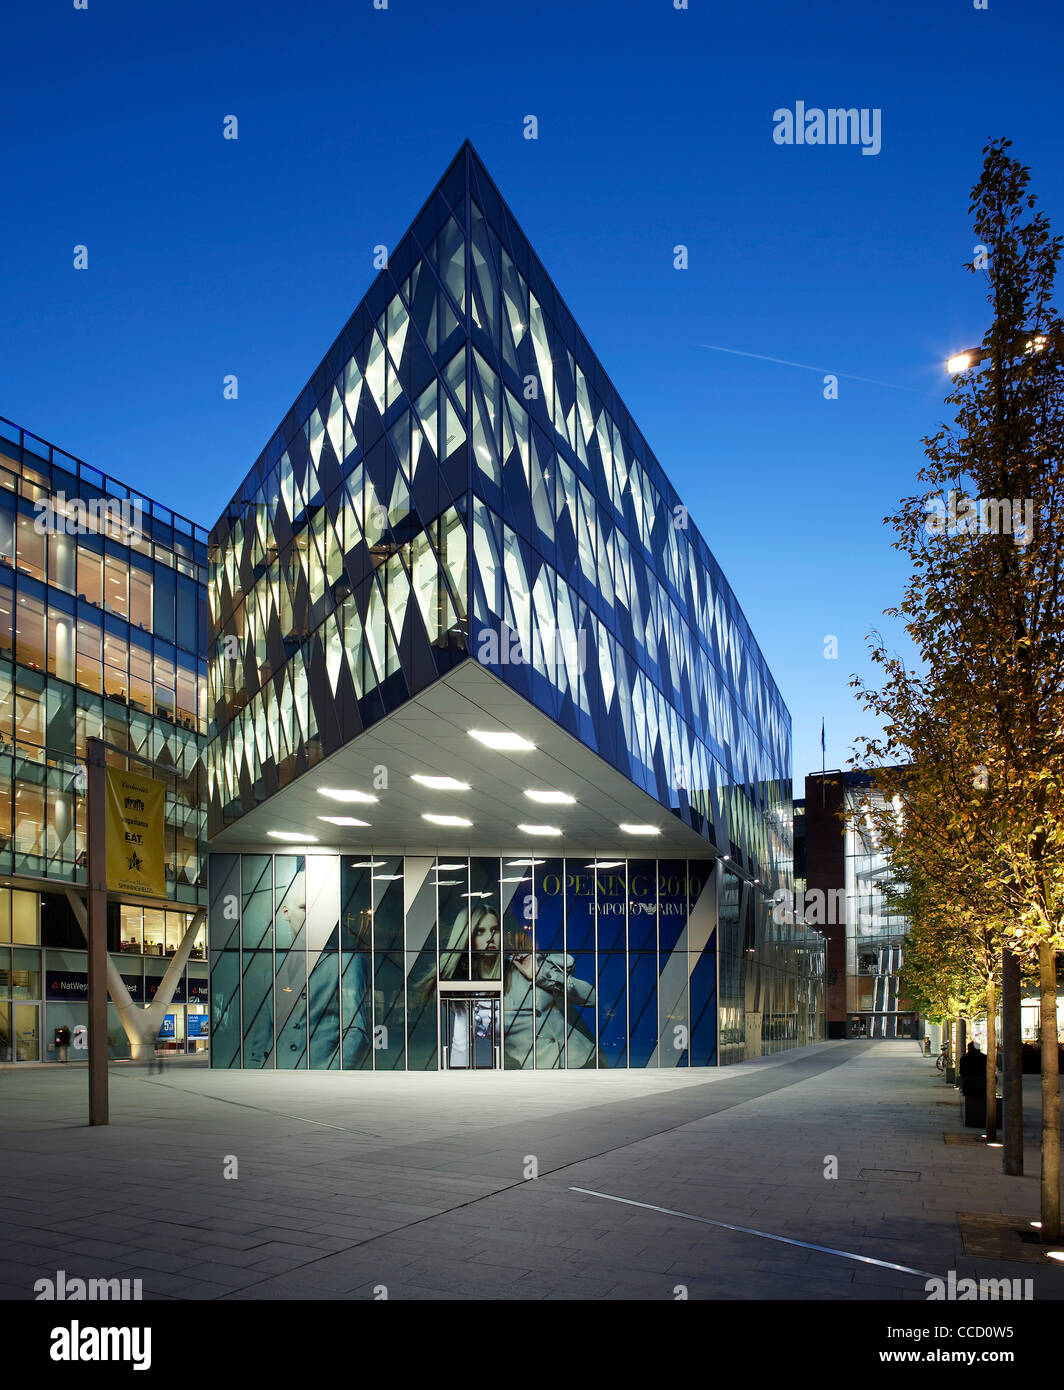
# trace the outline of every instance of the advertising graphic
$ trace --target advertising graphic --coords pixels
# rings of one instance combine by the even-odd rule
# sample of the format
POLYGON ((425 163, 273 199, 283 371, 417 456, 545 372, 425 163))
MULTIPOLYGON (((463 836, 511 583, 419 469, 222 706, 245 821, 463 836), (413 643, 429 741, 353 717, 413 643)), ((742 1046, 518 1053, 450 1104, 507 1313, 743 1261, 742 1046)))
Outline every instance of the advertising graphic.
POLYGON ((106 876, 108 890, 162 898, 166 896, 164 835, 164 785, 152 778, 108 768, 106 772, 106 876))

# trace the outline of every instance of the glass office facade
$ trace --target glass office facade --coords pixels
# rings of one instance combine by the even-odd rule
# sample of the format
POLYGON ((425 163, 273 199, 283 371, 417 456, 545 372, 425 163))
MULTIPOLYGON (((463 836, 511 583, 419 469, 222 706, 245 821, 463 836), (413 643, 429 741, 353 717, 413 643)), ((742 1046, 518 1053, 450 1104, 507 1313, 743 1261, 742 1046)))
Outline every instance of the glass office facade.
POLYGON ((900 997, 900 975, 910 920, 893 907, 883 891, 896 882, 868 809, 885 807, 887 799, 873 787, 866 774, 847 774, 844 804, 849 816, 844 832, 846 919, 847 1022, 850 1035, 889 1038, 908 1035, 917 1018, 900 997))
MULTIPOLYGON (((458 156, 210 534, 209 833, 216 836, 466 660, 476 661, 659 804, 705 844, 706 859, 728 855, 728 873, 750 884, 754 903, 790 881, 790 716, 734 596, 712 555, 476 155, 467 144, 458 156)), ((779 958, 732 1032, 791 1013, 789 998, 776 999, 773 971, 803 959, 795 942, 779 941, 779 958)), ((228 958, 217 967, 230 973, 217 998, 236 998, 236 963, 228 958)), ((263 994, 278 987, 263 958, 252 967, 263 994)), ((714 878, 714 922, 723 875, 702 869, 702 883, 714 878)), ((757 924, 742 928, 745 940, 763 940, 757 924)), ((239 1044, 225 1054, 238 1066, 239 1044)))
MULTIPOLYGON (((202 757, 206 724, 206 532, 14 424, 0 419, 0 877, 28 923, 33 919, 38 989, 50 973, 40 950, 50 944, 45 912, 42 939, 42 886, 85 882, 86 834, 84 767, 86 740, 94 736, 172 769, 166 792, 167 897, 173 908, 198 906, 204 874, 205 808, 202 757)), ((40 1012, 48 994, 21 1003, 20 1026, 0 984, 0 1052, 28 1061, 48 1056, 53 1020, 40 1012)), ((14 981, 19 969, 12 957, 8 978, 14 981)))
POLYGON ((305 1069, 424 1070, 467 1065, 468 1056, 455 1060, 472 1002, 480 999, 495 1053, 480 1064, 511 1069, 706 1065, 716 1061, 716 966, 712 942, 713 865, 698 861, 634 860, 598 871, 585 860, 484 857, 276 855, 213 855, 210 904, 214 1065, 305 1069))

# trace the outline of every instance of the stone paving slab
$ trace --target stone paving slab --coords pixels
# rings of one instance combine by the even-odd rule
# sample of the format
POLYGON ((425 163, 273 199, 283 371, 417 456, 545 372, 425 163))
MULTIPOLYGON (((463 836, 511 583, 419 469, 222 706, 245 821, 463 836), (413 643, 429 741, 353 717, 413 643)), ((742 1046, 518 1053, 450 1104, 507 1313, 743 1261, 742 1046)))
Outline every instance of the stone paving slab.
MULTIPOLYGON (((1028 1148, 1029 1177, 1005 1179, 998 1149, 942 1144, 945 1084, 912 1043, 853 1041, 826 1044, 714 1071, 433 1074, 216 1072, 186 1065, 151 1075, 132 1065, 111 1068, 111 1125, 86 1127, 86 1072, 75 1068, 16 1068, 6 1079, 0 1134, 6 1183, 0 1197, 0 1298, 31 1298, 33 1280, 62 1268, 81 1277, 141 1277, 146 1297, 180 1299, 373 1299, 382 1284, 391 1299, 671 1299, 680 1284, 696 1299, 924 1299, 922 1277, 574 1191, 578 1187, 939 1275, 954 1268, 960 1277, 1035 1277, 1037 1298, 1064 1299, 1064 1269, 965 1256, 957 1211, 1038 1216, 1037 1149, 1028 1148), (236 1181, 223 1179, 223 1162, 233 1154, 240 1165, 236 1181), (538 1164, 538 1179, 525 1180, 529 1157, 538 1164)), ((1037 1078, 1029 1078, 1024 1104, 1030 1139, 1037 1137, 1037 1078)))

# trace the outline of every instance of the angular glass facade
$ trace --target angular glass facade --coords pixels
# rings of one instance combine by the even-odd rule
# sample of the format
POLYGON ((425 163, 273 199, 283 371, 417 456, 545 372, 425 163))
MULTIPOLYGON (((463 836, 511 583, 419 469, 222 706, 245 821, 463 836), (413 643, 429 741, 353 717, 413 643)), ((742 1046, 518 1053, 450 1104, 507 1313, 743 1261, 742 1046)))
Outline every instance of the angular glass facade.
MULTIPOLYGON (((790 717, 740 609, 712 555, 472 148, 466 144, 261 456, 210 537, 208 831, 245 850, 258 847, 240 823, 466 663, 475 663, 621 777, 639 807, 648 795, 705 856, 699 880, 714 883, 712 923, 693 966, 685 943, 683 985, 655 986, 655 1009, 684 1006, 697 1065, 717 1060, 716 912, 725 873, 712 865, 718 855, 760 895, 790 884, 790 717)), ((607 973, 577 976, 597 1000, 593 1065, 658 1065, 663 1040, 645 1019, 650 966, 630 945, 627 908, 617 946, 549 946, 565 981, 592 951, 607 973), (612 998, 605 1033, 600 1008, 612 998)), ((217 943, 212 923, 212 949, 221 949, 218 1027, 233 1030, 238 981, 244 1030, 217 1064, 274 1065, 247 1060, 247 1019, 275 1010, 280 965, 254 954, 266 947, 217 943)), ((410 947, 397 936, 387 949, 374 945, 366 989, 396 1001, 394 1033, 404 1037, 402 1066, 440 1045, 409 992, 410 947)), ((503 990, 501 1021, 479 1006, 491 1049, 515 1037, 503 990)), ((787 1013, 789 983, 776 1003, 741 1011, 743 1024, 787 1013)), ((408 896, 411 842, 387 847, 400 858, 408 896)), ((778 942, 783 975, 799 958, 794 942, 778 942)), ((442 1006, 447 964, 441 957, 433 1010, 442 1006)), ((630 869, 630 845, 600 844, 630 869)), ((806 1038, 781 1025, 780 1038, 790 1047, 806 1038)), ((255 1041, 254 1057, 273 1055, 255 1041)))

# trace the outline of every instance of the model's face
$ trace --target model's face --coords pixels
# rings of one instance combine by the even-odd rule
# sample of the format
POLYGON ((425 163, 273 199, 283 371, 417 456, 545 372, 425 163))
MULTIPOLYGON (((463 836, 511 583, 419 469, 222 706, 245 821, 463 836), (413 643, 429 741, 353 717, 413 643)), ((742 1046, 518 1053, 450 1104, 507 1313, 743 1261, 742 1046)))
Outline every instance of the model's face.
POLYGON ((497 953, 499 949, 499 924, 496 918, 486 917, 474 928, 472 945, 474 951, 483 952, 497 953))

